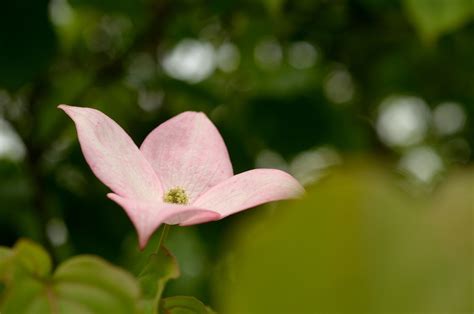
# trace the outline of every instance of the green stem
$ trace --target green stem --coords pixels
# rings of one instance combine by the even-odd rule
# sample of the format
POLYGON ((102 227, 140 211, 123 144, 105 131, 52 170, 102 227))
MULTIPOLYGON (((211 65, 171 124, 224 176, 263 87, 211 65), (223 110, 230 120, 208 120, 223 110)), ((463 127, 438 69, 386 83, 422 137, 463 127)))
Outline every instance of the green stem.
POLYGON ((161 248, 164 243, 169 232, 169 230, 171 226, 167 224, 164 224, 163 228, 158 244, 157 248, 155 252, 156 253, 158 254, 161 248))

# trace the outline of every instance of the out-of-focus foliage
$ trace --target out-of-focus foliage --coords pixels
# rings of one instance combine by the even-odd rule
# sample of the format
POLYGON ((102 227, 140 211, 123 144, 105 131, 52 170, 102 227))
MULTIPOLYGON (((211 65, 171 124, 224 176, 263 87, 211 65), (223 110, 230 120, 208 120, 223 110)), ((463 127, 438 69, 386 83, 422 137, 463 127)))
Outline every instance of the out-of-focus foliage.
POLYGON ((163 314, 213 314, 214 312, 203 304, 203 303, 196 299, 192 297, 170 297, 162 300, 160 304, 160 313, 163 314))
POLYGON ((139 295, 139 286, 132 276, 97 257, 87 256, 81 256, 75 257, 60 265, 55 272, 51 275, 51 260, 43 249, 32 243, 25 241, 19 241, 14 248, 0 258, 0 280, 5 286, 0 305, 1 313, 83 313, 87 312, 98 313, 112 312, 117 313, 132 313, 136 311, 139 295))
POLYGON ((0 60, 0 67, 1 71, 0 80, 0 86, 10 88, 18 88, 40 76, 49 66, 56 48, 56 38, 53 26, 48 16, 48 0, 29 1, 21 0, 19 1, 10 1, 2 3, 1 9, 0 28, 0 43, 1 47, 0 60))
POLYGON ((242 223, 232 234, 236 242, 221 265, 228 270, 216 276, 215 289, 223 313, 384 313, 388 311, 399 313, 470 313, 474 308, 472 287, 474 276, 472 269, 474 244, 472 234, 474 203, 472 192, 474 184, 474 170, 454 174, 438 190, 432 199, 408 197, 395 178, 379 167, 360 165, 342 169, 322 184, 310 190, 306 200, 276 207, 275 211, 261 215, 260 219, 242 223))
POLYGON ((421 35, 425 37, 428 40, 433 40, 444 33, 455 30, 471 19, 474 15, 474 2, 471 0, 404 0, 408 11, 412 18, 413 22, 417 27, 421 35))
POLYGON ((43 248, 26 240, 20 240, 13 249, 0 247, 0 281, 2 288, 0 296, 0 309, 4 314, 37 313, 128 313, 146 314, 169 313, 212 313, 212 311, 198 300, 191 297, 172 297, 161 299, 161 294, 168 280, 179 277, 179 269, 174 258, 164 247, 157 253, 151 255, 143 270, 136 280, 130 273, 112 265, 100 258, 88 255, 76 256, 63 263, 52 273, 52 264, 50 258, 43 248))
MULTIPOLYGON (((399 244, 403 232, 411 233, 418 222, 392 212, 399 202, 420 212, 407 198, 415 198, 419 203, 433 202, 455 170, 461 172, 472 164, 474 141, 474 26, 472 0, 268 0, 260 1, 118 0, 19 0, 0 3, 0 245, 11 246, 22 236, 43 244, 56 265, 77 254, 96 254, 139 275, 151 250, 139 253, 131 223, 121 209, 105 197, 107 190, 93 175, 83 158, 72 123, 55 107, 61 103, 94 107, 105 112, 125 128, 138 145, 155 126, 184 110, 204 111, 219 128, 227 144, 236 173, 256 167, 273 167, 288 171, 312 190, 324 189, 327 178, 353 155, 362 153, 384 164, 385 171, 393 174, 405 191, 385 193, 396 203, 382 208, 379 217, 367 216, 366 224, 373 221, 393 224, 385 239, 399 244)), ((213 306, 217 303, 209 280, 229 243, 226 236, 230 229, 245 233, 240 220, 260 219, 259 208, 215 223, 172 230, 167 244, 179 262, 182 276, 167 283, 163 296, 192 295, 213 306)), ((332 237, 321 243, 315 228, 301 230, 316 243, 338 247, 342 239, 332 237)), ((467 234, 458 228, 438 231, 458 238, 443 238, 447 247, 467 234)), ((449 213, 455 202, 435 210, 449 229, 449 213)), ((459 186, 460 200, 469 197, 473 187, 467 181, 459 186)), ((386 250, 377 251, 381 260, 395 254, 397 247, 388 245, 386 250)), ((376 191, 393 183, 382 174, 376 191)), ((341 230, 350 222, 333 219, 335 229, 341 230)), ((447 302, 450 298, 430 295, 426 301, 447 302)), ((341 259, 347 260, 357 253, 339 251, 341 259)), ((383 285, 385 273, 381 267, 380 275, 373 284, 383 285)), ((420 241, 432 232, 420 226, 420 241)), ((434 210, 428 205, 420 205, 428 217, 434 210)), ((349 203, 340 214, 358 210, 349 203)), ((341 187, 341 199, 353 197, 341 187)), ((368 258, 372 252, 363 251, 358 258, 368 258)), ((372 178, 371 170, 359 178, 372 178)))

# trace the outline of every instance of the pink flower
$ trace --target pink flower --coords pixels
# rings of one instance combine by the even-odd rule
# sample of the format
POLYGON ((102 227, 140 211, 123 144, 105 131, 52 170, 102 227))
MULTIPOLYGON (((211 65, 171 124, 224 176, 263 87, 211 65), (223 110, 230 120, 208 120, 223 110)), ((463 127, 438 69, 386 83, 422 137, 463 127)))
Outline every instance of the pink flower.
POLYGON ((163 123, 150 133, 139 148, 119 125, 103 113, 94 109, 60 105, 59 108, 65 111, 75 122, 80 144, 85 158, 95 175, 112 190, 107 196, 123 208, 136 228, 139 238, 140 247, 144 248, 153 232, 163 223, 185 225, 189 225, 218 220, 235 213, 267 202, 296 197, 303 193, 303 188, 293 177, 286 173, 275 169, 256 169, 233 175, 233 170, 224 141, 215 126, 203 113, 191 112, 184 112, 163 123))

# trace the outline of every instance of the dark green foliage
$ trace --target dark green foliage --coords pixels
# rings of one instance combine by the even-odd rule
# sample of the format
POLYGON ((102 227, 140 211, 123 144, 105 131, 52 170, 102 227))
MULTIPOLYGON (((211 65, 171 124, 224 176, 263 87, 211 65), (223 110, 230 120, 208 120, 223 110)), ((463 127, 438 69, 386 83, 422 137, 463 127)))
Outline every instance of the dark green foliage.
MULTIPOLYGON (((440 156, 442 170, 429 182, 417 182, 412 175, 398 174, 401 185, 414 194, 429 194, 452 170, 472 163, 474 154, 474 29, 472 0, 266 0, 262 1, 148 0, 21 0, 1 2, 0 7, 0 245, 11 246, 22 236, 40 242, 50 253, 54 266, 77 254, 96 254, 113 263, 136 269, 137 243, 132 225, 121 208, 106 198, 107 188, 94 177, 83 157, 73 125, 56 107, 60 103, 98 108, 116 120, 138 144, 159 124, 176 114, 186 110, 204 111, 220 130, 227 144, 236 174, 257 166, 267 167, 277 166, 294 171, 294 161, 319 148, 335 150, 340 158, 331 165, 353 155, 364 154, 380 161, 391 171, 399 171, 401 159, 416 146, 427 146, 440 156), (408 95, 423 98, 432 111, 442 102, 457 102, 465 114, 466 123, 454 134, 440 135, 431 118, 423 140, 414 146, 392 147, 381 140, 375 131, 381 102, 391 95, 408 95), (201 80, 192 82, 173 78, 163 64, 165 57, 187 37, 211 46, 216 54, 224 43, 233 43, 241 56, 236 68, 217 67, 201 80), (314 60, 304 61, 304 54, 291 57, 291 49, 302 42, 310 45, 314 60), (14 133, 21 147, 12 155, 2 153, 11 150, 2 137, 14 133), (262 153, 269 153, 274 159, 262 158, 262 153)), ((210 287, 215 261, 221 259, 229 230, 239 227, 242 220, 255 218, 259 209, 234 216, 222 221, 194 227, 187 233, 177 228, 174 249, 184 257, 182 276, 161 293, 165 296, 187 294, 196 296, 207 304, 215 304, 210 287)), ((321 177, 332 172, 313 155, 308 160, 321 177)), ((147 297, 154 303, 153 292, 147 297)))
POLYGON ((0 80, 0 86, 12 88, 18 88, 33 80, 40 80, 43 74, 47 69, 53 58, 56 48, 56 37, 52 26, 48 16, 48 0, 31 1, 25 0, 19 1, 7 1, 1 4, 0 23, 0 67, 1 71, 0 80))

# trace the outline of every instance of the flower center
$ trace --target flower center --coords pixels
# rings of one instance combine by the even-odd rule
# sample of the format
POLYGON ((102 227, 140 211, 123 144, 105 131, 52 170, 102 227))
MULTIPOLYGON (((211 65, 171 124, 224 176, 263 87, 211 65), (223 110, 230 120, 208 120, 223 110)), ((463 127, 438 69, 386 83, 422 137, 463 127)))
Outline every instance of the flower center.
POLYGON ((180 204, 184 205, 188 203, 188 197, 184 189, 180 187, 176 187, 171 189, 166 193, 164 194, 163 201, 167 203, 180 204))

